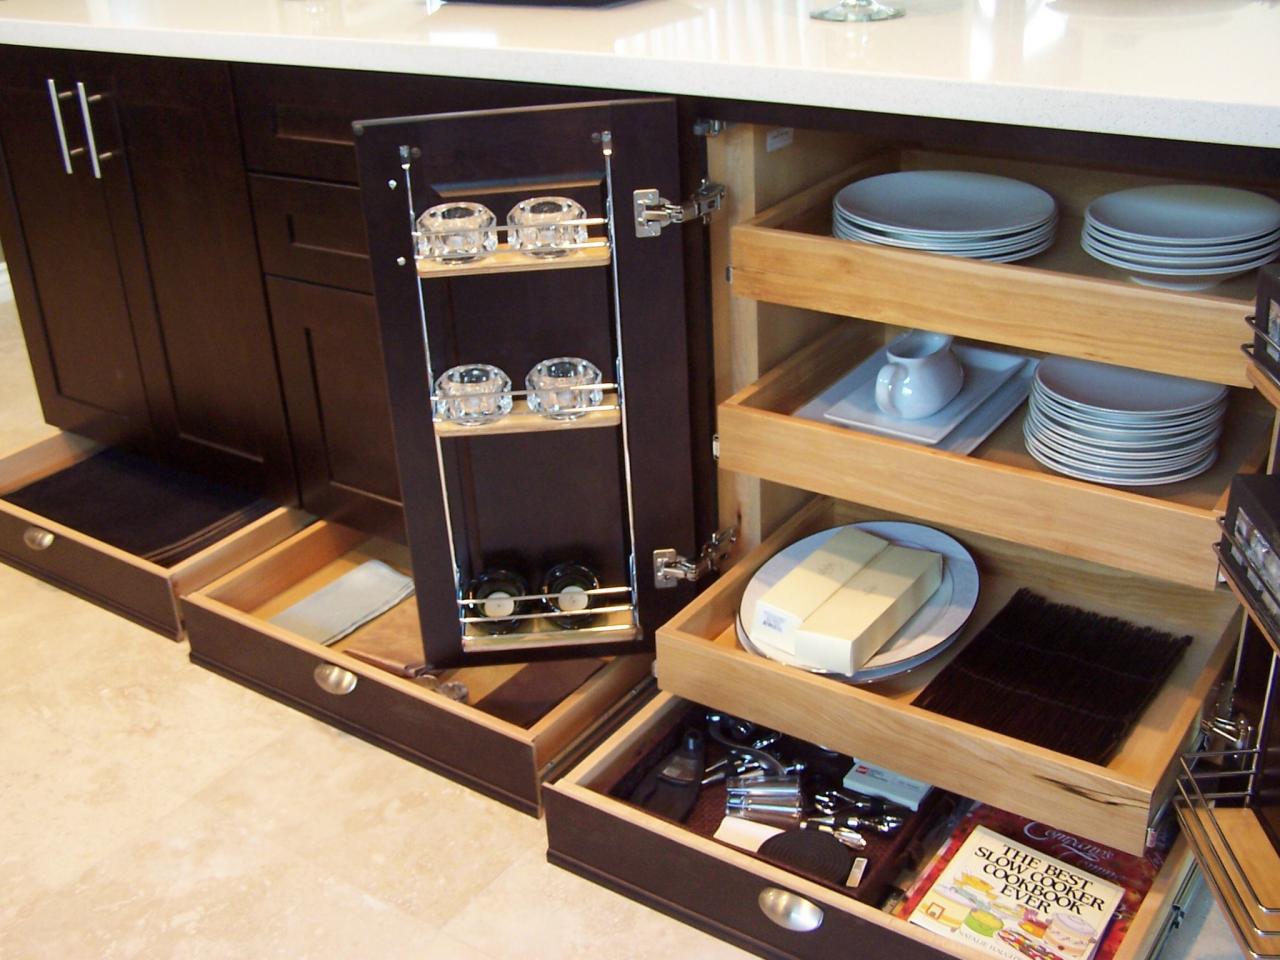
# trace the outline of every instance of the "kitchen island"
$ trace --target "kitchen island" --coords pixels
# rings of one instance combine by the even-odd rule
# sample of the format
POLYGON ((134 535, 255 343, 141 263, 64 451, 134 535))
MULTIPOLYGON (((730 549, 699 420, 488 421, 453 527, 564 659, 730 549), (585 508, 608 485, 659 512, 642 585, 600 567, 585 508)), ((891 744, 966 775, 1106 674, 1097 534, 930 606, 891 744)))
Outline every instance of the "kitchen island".
POLYGON ((906 18, 874 25, 811 22, 806 4, 641 0, 596 10, 453 4, 303 2, 212 4, 79 4, 8 0, 0 14, 0 42, 22 46, 253 64, 389 72, 679 95, 711 108, 724 102, 762 122, 832 125, 833 110, 873 115, 880 130, 911 129, 915 120, 937 121, 954 142, 968 122, 984 125, 987 147, 1022 128, 1047 141, 1062 133, 1087 135, 1072 157, 1105 142, 1090 135, 1140 141, 1144 159, 1159 154, 1159 141, 1176 141, 1180 156, 1199 157, 1200 144, 1223 148, 1252 177, 1275 182, 1280 144, 1280 93, 1266 65, 1280 31, 1278 12, 1260 3, 1125 4, 1064 0, 1029 4, 905 2, 906 18))

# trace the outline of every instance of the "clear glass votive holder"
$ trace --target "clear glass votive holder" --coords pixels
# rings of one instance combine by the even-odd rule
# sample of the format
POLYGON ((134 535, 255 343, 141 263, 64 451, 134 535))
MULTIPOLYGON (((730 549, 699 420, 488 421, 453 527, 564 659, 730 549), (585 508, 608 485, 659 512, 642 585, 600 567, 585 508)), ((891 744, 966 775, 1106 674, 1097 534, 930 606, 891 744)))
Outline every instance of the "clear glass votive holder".
POLYGON ((565 222, 586 219, 585 209, 571 198, 552 196, 528 198, 515 205, 507 215, 509 248, 532 256, 546 258, 563 256, 573 248, 585 244, 589 238, 586 225, 565 222))
POLYGON ((452 201, 431 207, 420 215, 417 222, 416 254, 419 259, 428 259, 449 263, 470 262, 492 254, 497 248, 498 240, 495 214, 482 204, 462 201, 452 201))
POLYGON ((449 369, 438 377, 435 386, 434 408, 437 418, 464 425, 478 425, 496 421, 512 410, 511 380, 500 368, 486 364, 464 364, 449 369))
POLYGON ((601 370, 585 359, 573 357, 559 357, 541 361, 530 370, 526 378, 527 402, 530 410, 546 418, 558 420, 578 419, 591 408, 600 406, 603 401, 603 390, 590 388, 602 382, 601 370))

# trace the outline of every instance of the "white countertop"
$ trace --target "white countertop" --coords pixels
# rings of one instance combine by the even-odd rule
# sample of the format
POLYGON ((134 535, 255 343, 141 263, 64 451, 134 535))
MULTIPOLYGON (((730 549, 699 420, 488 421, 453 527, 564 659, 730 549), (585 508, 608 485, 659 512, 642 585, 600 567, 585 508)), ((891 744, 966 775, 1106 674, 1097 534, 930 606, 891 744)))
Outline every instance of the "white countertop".
POLYGON ((0 42, 145 54, 480 77, 698 95, 1280 148, 1280 5, 1273 0, 895 0, 908 12, 904 18, 865 25, 813 21, 807 13, 834 0, 634 0, 599 9, 505 6, 414 0, 0 0, 0 42))

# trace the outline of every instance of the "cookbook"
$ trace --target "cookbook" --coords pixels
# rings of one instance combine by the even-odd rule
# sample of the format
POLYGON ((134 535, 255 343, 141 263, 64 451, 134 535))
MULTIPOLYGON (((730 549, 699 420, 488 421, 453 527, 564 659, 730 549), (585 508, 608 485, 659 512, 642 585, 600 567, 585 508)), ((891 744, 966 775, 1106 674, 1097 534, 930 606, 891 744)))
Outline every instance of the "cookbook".
POLYGON ((956 941, 1009 960, 1091 960, 1124 894, 1122 887, 980 825, 976 826, 919 899, 909 917, 909 921, 956 941))

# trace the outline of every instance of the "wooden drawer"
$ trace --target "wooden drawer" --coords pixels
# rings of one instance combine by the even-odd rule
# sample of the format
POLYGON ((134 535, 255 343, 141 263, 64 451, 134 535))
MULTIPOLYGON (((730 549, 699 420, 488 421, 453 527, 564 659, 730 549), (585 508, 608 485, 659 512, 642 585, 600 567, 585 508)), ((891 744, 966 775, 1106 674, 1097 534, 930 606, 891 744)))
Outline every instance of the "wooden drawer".
POLYGON ((593 94, 579 89, 480 80, 258 64, 232 64, 232 71, 246 164, 251 170, 356 184, 357 172, 352 124, 355 120, 588 100, 593 94))
MULTIPOLYGON (((302 511, 280 508, 269 513, 211 547, 170 567, 155 564, 59 523, 0 499, 0 559, 171 638, 179 639, 183 630, 176 597, 201 587, 291 535, 311 520, 302 511)), ((74 434, 61 433, 0 460, 0 496, 94 455, 103 448, 74 434)))
POLYGON ((937 524, 971 549, 981 575, 978 607, 958 643, 932 662, 899 678, 869 686, 852 686, 748 654, 738 643, 734 624, 742 594, 753 572, 784 546, 814 532, 844 523, 887 516, 871 509, 820 499, 800 511, 660 630, 657 639, 658 680, 663 689, 962 794, 1026 816, 1049 820, 1057 826, 1128 852, 1143 850, 1147 826, 1172 790, 1175 761, 1196 731, 1202 706, 1234 648, 1239 610, 1229 590, 1197 590, 937 524), (1107 766, 1091 764, 914 707, 910 702, 964 644, 1024 585, 1050 599, 1195 638, 1168 679, 1107 766))
MULTIPOLYGON (((661 693, 562 779, 546 787, 546 815, 551 861, 759 955, 774 958, 886 957, 918 959, 951 956, 977 960, 988 955, 964 948, 876 909, 610 796, 610 791, 651 749, 681 723, 691 704, 661 693), (766 893, 808 901, 820 915, 820 924, 810 931, 788 930, 766 915, 759 898, 766 893)), ((1179 839, 1141 907, 1117 955, 1117 960, 1152 957, 1161 944, 1192 862, 1185 843, 1179 839)))
POLYGON ((1238 386, 1249 386, 1238 348, 1244 337, 1243 318, 1251 312, 1255 271, 1201 293, 1182 293, 1140 286, 1127 280, 1123 272, 1094 260, 1079 247, 1083 211, 1094 198, 1114 190, 1163 181, 1150 177, 913 150, 880 152, 734 226, 731 232, 732 290, 737 296, 891 324, 930 329, 1045 353, 1068 355, 1238 386), (831 236, 832 197, 851 181, 895 170, 954 168, 1013 176, 1047 189, 1058 200, 1060 216, 1056 243, 1049 251, 1021 263, 997 264, 844 240, 831 236))
POLYGON ((265 175, 250 175, 249 181, 260 254, 264 271, 270 274, 372 294, 372 282, 365 229, 361 212, 359 189, 353 186, 265 175))
POLYGON ((1251 391, 1234 390, 1218 461, 1210 471, 1183 483, 1126 490, 1073 479, 1049 471, 1026 453, 1022 432, 1025 405, 968 457, 795 416, 793 412, 883 345, 884 327, 850 322, 843 324, 726 401, 719 407, 720 467, 784 484, 909 515, 926 522, 945 523, 1121 569, 1210 590, 1216 583, 1215 545, 1232 476, 1258 469, 1267 455, 1273 411, 1251 391))
POLYGON ((268 618, 369 558, 376 558, 407 571, 408 549, 334 523, 320 522, 182 602, 195 661, 531 814, 540 811, 540 781, 561 755, 620 704, 650 674, 649 656, 615 657, 527 728, 492 716, 473 704, 524 668, 522 664, 460 669, 441 675, 441 679, 462 681, 470 690, 469 704, 456 703, 416 682, 373 667, 344 652, 345 640, 328 648, 268 622, 268 618))

